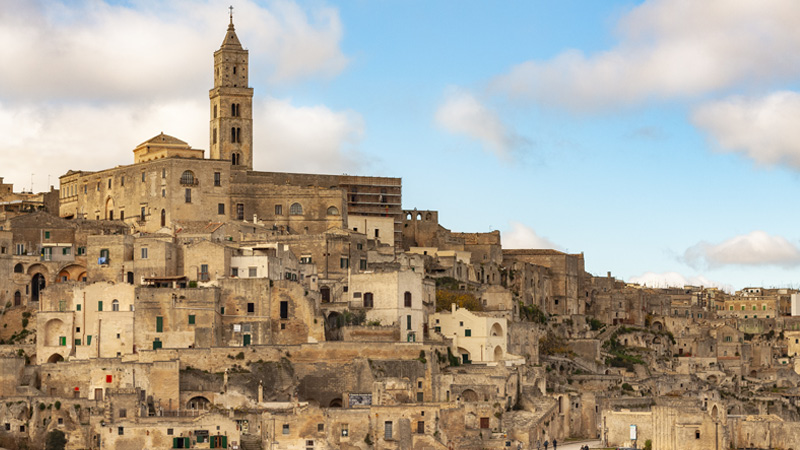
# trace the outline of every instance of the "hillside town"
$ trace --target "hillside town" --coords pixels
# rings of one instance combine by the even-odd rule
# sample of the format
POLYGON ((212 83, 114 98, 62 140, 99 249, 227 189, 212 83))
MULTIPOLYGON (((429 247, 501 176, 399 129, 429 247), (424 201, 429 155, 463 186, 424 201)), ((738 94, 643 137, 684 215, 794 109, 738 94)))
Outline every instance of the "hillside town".
POLYGON ((213 54, 208 153, 163 132, 133 147, 133 163, 99 171, 69 170, 48 193, 19 192, 0 179, 0 448, 43 448, 54 433, 63 435, 67 449, 156 449, 193 448, 347 450, 543 449, 545 443, 592 442, 592 448, 630 447, 656 450, 799 449, 800 441, 800 291, 752 286, 733 292, 705 286, 651 288, 584 270, 587 255, 550 249, 504 248, 500 232, 453 231, 445 215, 402 205, 402 178, 255 171, 249 55, 238 39, 232 16, 221 45, 213 54))

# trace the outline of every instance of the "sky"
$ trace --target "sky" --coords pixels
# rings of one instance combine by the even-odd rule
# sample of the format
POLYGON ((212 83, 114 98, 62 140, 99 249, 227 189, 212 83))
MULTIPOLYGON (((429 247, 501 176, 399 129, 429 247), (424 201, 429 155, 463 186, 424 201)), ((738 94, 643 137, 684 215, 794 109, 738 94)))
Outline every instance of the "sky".
MULTIPOLYGON (((800 3, 795 0, 486 1, 354 0, 340 1, 234 0, 234 21, 239 39, 250 52, 250 83, 254 90, 254 166, 258 170, 389 176, 403 178, 403 207, 438 210, 441 225, 455 231, 483 232, 500 229, 504 248, 552 248, 585 255, 587 271, 653 286, 692 284, 737 289, 747 286, 800 287, 800 209, 792 207, 800 184, 800 59, 796 57, 800 42, 800 3)), ((131 163, 135 146, 163 131, 201 149, 208 149, 208 90, 212 85, 213 53, 224 39, 231 1, 80 0, 0 1, 0 158, 0 175, 20 189, 45 190, 69 170, 97 170, 131 163)))

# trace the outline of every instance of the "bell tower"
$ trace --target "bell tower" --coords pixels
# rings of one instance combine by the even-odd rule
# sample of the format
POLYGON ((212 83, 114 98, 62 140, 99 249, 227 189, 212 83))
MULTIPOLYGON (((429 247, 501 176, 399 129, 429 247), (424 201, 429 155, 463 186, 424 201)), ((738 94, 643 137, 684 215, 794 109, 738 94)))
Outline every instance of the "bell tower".
POLYGON ((243 48, 235 32, 231 7, 230 22, 224 40, 219 50, 214 52, 214 86, 210 91, 210 158, 230 161, 232 165, 239 166, 252 170, 253 166, 252 143, 252 105, 253 89, 248 86, 248 72, 249 58, 248 51, 243 48))

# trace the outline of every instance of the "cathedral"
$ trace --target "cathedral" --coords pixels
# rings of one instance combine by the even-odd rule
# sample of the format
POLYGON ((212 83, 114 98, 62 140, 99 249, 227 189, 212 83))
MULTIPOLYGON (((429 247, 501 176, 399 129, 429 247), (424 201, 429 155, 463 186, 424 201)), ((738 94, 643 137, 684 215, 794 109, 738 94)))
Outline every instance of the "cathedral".
MULTIPOLYGON (((236 35, 232 15, 222 45, 214 54, 214 84, 210 92, 209 150, 207 159, 204 152, 175 137, 161 133, 134 148, 134 163, 95 172, 70 170, 60 178, 60 216, 64 218, 123 221, 135 231, 148 233, 174 231, 189 222, 219 222, 244 221, 261 224, 288 234, 318 234, 333 229, 356 231, 387 245, 398 247, 401 242, 402 211, 401 207, 402 187, 400 178, 262 172, 253 170, 254 156, 252 108, 253 88, 249 87, 249 56, 236 35)), ((267 151, 280 153, 279 147, 267 151)))

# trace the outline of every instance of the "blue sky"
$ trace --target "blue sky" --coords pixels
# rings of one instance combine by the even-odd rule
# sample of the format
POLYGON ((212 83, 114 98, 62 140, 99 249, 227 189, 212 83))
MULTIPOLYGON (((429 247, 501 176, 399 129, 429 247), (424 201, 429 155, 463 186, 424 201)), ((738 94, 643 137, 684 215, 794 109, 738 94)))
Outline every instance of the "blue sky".
MULTIPOLYGON (((398 1, 297 2, 293 1, 235 2, 234 19, 241 42, 251 51, 251 84, 255 89, 256 169, 402 176, 405 208, 437 209, 443 226, 459 231, 502 230, 505 247, 552 247, 585 254, 588 271, 645 283, 795 286, 799 259, 796 198, 800 165, 800 96, 797 92, 799 31, 791 19, 800 15, 800 5, 791 0, 726 1, 722 0, 440 2, 398 1)), ((162 130, 205 150, 208 146, 207 92, 211 84, 211 56, 225 34, 228 1, 77 1, 19 3, 0 10, 0 40, 23 43, 0 50, 3 61, 16 61, 0 70, 0 175, 18 186, 43 190, 69 169, 93 170, 132 162, 131 149, 162 130)))

